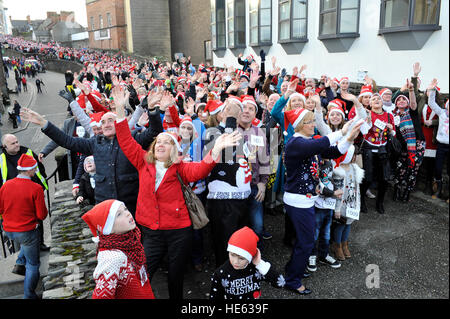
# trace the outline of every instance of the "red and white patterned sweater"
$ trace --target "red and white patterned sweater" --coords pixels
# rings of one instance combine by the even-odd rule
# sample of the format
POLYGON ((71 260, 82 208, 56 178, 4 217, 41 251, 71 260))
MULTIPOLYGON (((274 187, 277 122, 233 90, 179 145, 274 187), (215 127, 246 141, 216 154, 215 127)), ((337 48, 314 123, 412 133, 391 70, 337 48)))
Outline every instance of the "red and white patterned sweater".
POLYGON ((140 269, 137 268, 135 263, 131 262, 123 252, 119 250, 100 250, 97 257, 98 261, 97 266, 93 274, 96 284, 92 297, 94 299, 155 299, 147 274, 145 265, 140 269))
POLYGON ((370 145, 378 147, 386 145, 387 141, 387 135, 389 131, 385 125, 389 123, 393 126, 393 135, 395 135, 395 126, 394 119, 393 115, 386 112, 381 113, 383 114, 378 114, 372 111, 371 114, 371 126, 368 132, 364 137, 364 138, 370 145))

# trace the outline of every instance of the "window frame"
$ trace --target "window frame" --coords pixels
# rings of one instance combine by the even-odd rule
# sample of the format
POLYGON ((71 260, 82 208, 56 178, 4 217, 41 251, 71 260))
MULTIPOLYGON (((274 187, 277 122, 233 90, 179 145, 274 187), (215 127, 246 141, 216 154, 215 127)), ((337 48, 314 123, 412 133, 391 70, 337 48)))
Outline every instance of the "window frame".
POLYGON ((113 25, 112 16, 110 12, 107 12, 106 15, 107 23, 107 27, 112 27, 113 25))
MULTIPOLYGON (((272 45, 272 37, 273 25, 272 21, 273 17, 273 5, 272 1, 268 1, 270 2, 270 40, 268 41, 261 41, 261 0, 258 0, 258 5, 256 9, 255 10, 251 10, 250 4, 251 0, 248 2, 249 22, 249 45, 252 46, 268 46, 272 45), (253 12, 256 11, 257 13, 257 26, 252 28, 251 23, 251 13, 253 12), (254 28, 258 28, 257 37, 258 37, 257 42, 252 42, 251 32, 254 28)), ((269 25, 264 25, 265 28, 269 25)), ((263 8, 266 9, 268 8, 263 8)))
POLYGON ((361 0, 356 0, 358 1, 357 14, 357 28, 356 32, 340 32, 341 22, 341 14, 343 10, 351 10, 349 9, 342 9, 341 4, 342 0, 337 0, 337 4, 336 9, 330 10, 323 10, 323 0, 320 0, 319 19, 319 34, 318 39, 321 40, 325 39, 348 38, 354 38, 359 37, 360 20, 361 4, 361 0), (323 28, 323 15, 331 12, 336 12, 336 19, 335 34, 322 34, 323 28))
POLYGON ((229 0, 225 0, 225 7, 227 8, 225 16, 226 34, 227 38, 226 39, 226 47, 230 49, 235 49, 246 48, 246 0, 229 0), (242 1, 243 3, 244 12, 242 16, 237 16, 236 13, 236 1, 242 1), (244 32, 244 39, 245 39, 243 44, 236 44, 237 34, 237 32, 244 32), (243 28, 242 30, 237 30, 237 17, 241 17, 244 19, 243 28), (228 16, 228 3, 231 1, 233 2, 233 16, 231 17, 228 16), (232 19, 233 21, 233 31, 229 31, 228 28, 228 21, 232 19), (233 45, 229 45, 229 41, 230 33, 232 33, 233 37, 233 45))
MULTIPOLYGON (((308 18, 309 4, 309 0, 306 0, 306 14, 304 20, 306 20, 306 26, 305 35, 302 37, 294 37, 293 34, 293 1, 291 0, 278 0, 278 43, 282 44, 286 43, 299 42, 308 42, 308 18), (281 22, 283 22, 287 21, 287 19, 283 20, 280 20, 281 16, 280 4, 285 3, 285 2, 289 2, 289 6, 290 10, 289 15, 289 37, 290 38, 281 40, 280 37, 281 28, 280 26, 281 22)), ((295 19, 297 20, 301 20, 302 18, 300 19, 295 19)))
POLYGON ((408 26, 384 27, 385 23, 386 3, 389 0, 381 0, 380 7, 380 12, 379 35, 389 33, 399 32, 414 31, 435 31, 440 30, 443 28, 439 25, 440 21, 441 0, 437 0, 438 2, 436 12, 436 19, 435 24, 414 24, 414 15, 416 3, 416 0, 409 0, 408 13, 408 26))
MULTIPOLYGON (((214 25, 215 31, 215 35, 211 42, 212 51, 219 50, 225 50, 227 42, 226 41, 226 34, 227 36, 226 25, 227 22, 226 17, 226 13, 225 9, 226 5, 226 0, 218 0, 223 2, 223 12, 224 14, 223 19, 224 20, 219 22, 218 19, 217 0, 211 0, 211 4, 214 3, 214 14, 215 20, 213 24, 212 21, 210 25, 212 36, 213 34, 212 29, 214 25), (222 34, 225 40, 223 46, 218 46, 218 39, 220 35, 219 35, 218 31, 218 27, 217 27, 219 23, 224 25, 223 26, 224 34, 222 34)), ((211 15, 213 14, 213 10, 211 7, 211 15)))
POLYGON ((99 17, 99 29, 103 29, 104 27, 104 22, 102 14, 100 14, 99 17))

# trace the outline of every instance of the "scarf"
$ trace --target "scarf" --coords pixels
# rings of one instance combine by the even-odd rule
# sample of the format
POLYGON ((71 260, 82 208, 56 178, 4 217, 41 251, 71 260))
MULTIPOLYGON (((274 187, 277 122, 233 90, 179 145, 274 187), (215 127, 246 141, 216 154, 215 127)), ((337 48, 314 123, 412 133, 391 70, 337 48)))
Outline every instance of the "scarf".
POLYGON ((401 118, 400 119, 399 130, 407 145, 407 149, 408 153, 414 153, 415 156, 416 148, 416 142, 415 131, 413 123, 410 114, 409 109, 405 110, 402 114, 397 108, 394 113, 401 118))
POLYGON ((121 251, 126 254, 126 256, 138 266, 138 269, 146 263, 146 259, 144 250, 143 246, 141 242, 141 233, 137 225, 134 229, 124 234, 116 234, 104 235, 100 233, 97 254, 99 249, 105 249, 109 250, 116 249, 121 251))

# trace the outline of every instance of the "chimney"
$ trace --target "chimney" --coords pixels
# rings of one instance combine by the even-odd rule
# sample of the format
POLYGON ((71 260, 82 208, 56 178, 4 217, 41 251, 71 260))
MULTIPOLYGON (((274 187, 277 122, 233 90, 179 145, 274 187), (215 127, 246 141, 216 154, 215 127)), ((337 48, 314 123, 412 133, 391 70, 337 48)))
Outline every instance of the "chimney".
POLYGON ((74 15, 76 14, 72 11, 61 11, 60 14, 60 21, 70 22, 74 22, 75 20, 74 15))

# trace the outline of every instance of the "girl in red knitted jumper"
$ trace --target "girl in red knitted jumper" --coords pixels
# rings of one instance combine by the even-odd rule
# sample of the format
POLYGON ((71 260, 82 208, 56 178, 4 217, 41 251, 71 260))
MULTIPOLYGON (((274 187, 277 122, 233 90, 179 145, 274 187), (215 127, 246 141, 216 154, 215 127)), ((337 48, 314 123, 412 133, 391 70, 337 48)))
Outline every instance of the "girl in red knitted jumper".
POLYGON ((92 296, 93 299, 155 299, 154 295, 148 279, 146 267, 146 259, 143 247, 141 243, 141 234, 139 229, 136 225, 133 217, 126 207, 123 202, 111 199, 102 202, 93 207, 93 208, 81 217, 89 226, 94 236, 93 240, 98 243, 98 248, 97 255, 98 263, 93 275, 96 282, 96 286, 92 296))

